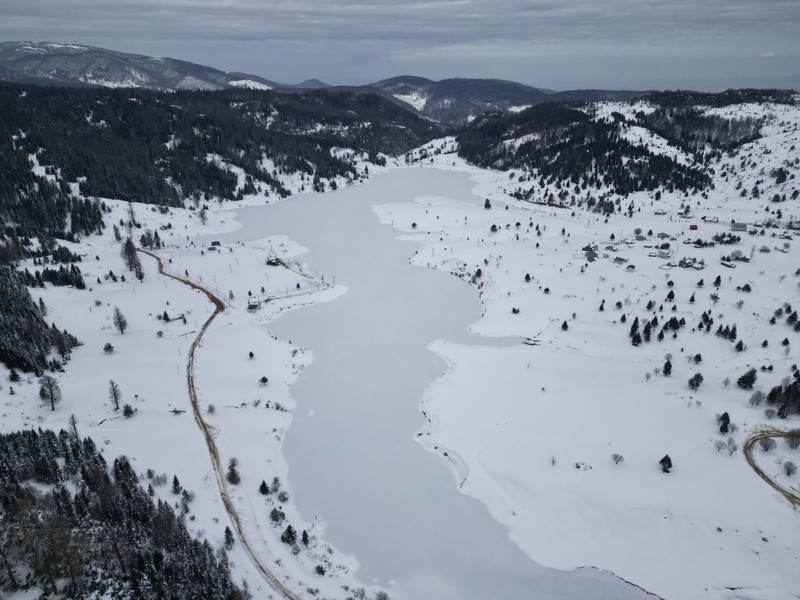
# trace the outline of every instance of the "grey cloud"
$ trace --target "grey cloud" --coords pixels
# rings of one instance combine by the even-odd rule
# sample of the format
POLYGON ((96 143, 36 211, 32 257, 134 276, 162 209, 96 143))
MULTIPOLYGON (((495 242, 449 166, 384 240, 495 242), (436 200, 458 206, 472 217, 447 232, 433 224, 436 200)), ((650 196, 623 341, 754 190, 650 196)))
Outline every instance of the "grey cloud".
MULTIPOLYGON (((433 76, 492 76, 500 71, 504 76, 538 85, 554 85, 550 81, 577 88, 590 79, 608 88, 628 80, 638 88, 653 87, 641 60, 649 57, 657 69, 650 74, 651 82, 685 67, 693 71, 712 58, 734 62, 771 52, 775 54, 770 73, 789 81, 800 72, 780 57, 800 63, 800 6, 796 0, 513 0, 422 0, 415 2, 348 0, 139 0, 4 0, 0 38, 72 41, 149 54, 168 55, 232 70, 249 70, 274 79, 297 80, 314 76, 338 82, 361 82, 406 71, 433 76)), ((762 75, 764 61, 740 65, 742 86, 762 75)), ((719 75, 720 66, 707 64, 709 82, 719 75)), ((725 76, 735 86, 736 72, 725 76)))

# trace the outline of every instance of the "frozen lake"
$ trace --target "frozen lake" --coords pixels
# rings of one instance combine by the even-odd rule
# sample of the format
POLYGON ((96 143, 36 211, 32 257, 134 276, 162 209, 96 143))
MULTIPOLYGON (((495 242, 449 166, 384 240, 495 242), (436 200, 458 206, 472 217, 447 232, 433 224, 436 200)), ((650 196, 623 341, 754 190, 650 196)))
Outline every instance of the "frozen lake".
POLYGON ((461 600, 554 598, 617 599, 650 597, 608 574, 588 569, 567 573, 541 567, 528 559, 508 538, 507 530, 493 519, 481 503, 460 493, 452 471, 441 458, 424 450, 414 439, 424 420, 418 409, 425 387, 441 375, 446 365, 426 347, 437 338, 465 344, 510 344, 514 340, 495 340, 469 335, 467 327, 481 316, 477 294, 460 279, 407 263, 416 245, 396 240, 397 230, 380 223, 371 206, 386 202, 410 202, 421 196, 441 195, 471 203, 484 202, 471 193, 472 185, 466 173, 404 168, 374 177, 369 183, 321 195, 300 196, 278 204, 238 210, 242 228, 224 239, 250 241, 281 233, 312 250, 301 257, 315 271, 348 287, 347 293, 333 301, 288 312, 269 325, 273 333, 311 351, 314 359, 291 390, 298 404, 283 448, 289 467, 288 486, 301 513, 307 518, 318 516, 329 525, 324 538, 343 552, 354 554, 361 562, 360 579, 388 587, 392 600, 461 600))

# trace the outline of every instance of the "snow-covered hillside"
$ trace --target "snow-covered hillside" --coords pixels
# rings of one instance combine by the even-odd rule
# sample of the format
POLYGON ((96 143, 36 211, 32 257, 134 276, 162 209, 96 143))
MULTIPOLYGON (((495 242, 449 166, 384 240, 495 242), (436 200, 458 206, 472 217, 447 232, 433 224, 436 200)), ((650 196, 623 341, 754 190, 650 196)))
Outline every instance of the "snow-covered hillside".
MULTIPOLYGON (((800 556, 800 523, 791 505, 755 475, 740 450, 746 437, 763 428, 791 429, 800 426, 799 414, 776 419, 781 404, 752 397, 796 380, 795 347, 799 342, 790 317, 800 300, 797 257, 798 177, 799 114, 797 107, 746 105, 725 109, 726 117, 747 115, 764 120, 761 138, 717 159, 712 189, 701 195, 636 193, 623 200, 633 215, 607 217, 568 202, 562 209, 513 201, 514 174, 471 170, 477 194, 490 200, 491 210, 456 198, 422 199, 414 205, 381 206, 380 216, 423 245, 413 258, 414 264, 446 271, 473 282, 482 300, 484 316, 471 330, 488 336, 524 335, 531 345, 502 349, 459 346, 440 341, 430 347, 450 365, 450 372, 429 388, 421 405, 429 420, 422 430, 422 443, 433 451, 457 457, 454 477, 463 491, 484 501, 496 518, 510 527, 512 539, 537 562, 563 569, 589 564, 610 570, 665 598, 791 598, 800 585, 796 567, 800 556), (647 341, 631 345, 632 323, 638 318, 637 329, 649 321, 647 341), (736 381, 752 367, 758 376, 753 390, 741 390, 736 381), (667 453, 675 466, 670 474, 661 473, 658 462, 667 453), (735 426, 722 435, 718 417, 725 412, 735 426), (699 372, 703 379, 697 390, 686 383, 699 372), (725 338, 714 334, 723 327, 737 331, 725 338), (745 225, 743 231, 730 232, 733 221, 745 225)), ((420 162, 437 168, 468 169, 453 153, 454 141, 445 139, 415 153, 420 162)), ((798 480, 779 473, 782 463, 800 458, 781 439, 767 469, 800 496, 798 480)), ((681 155, 665 142, 628 131, 631 140, 681 155)), ((597 113, 631 110, 627 104, 603 105, 597 113)))
MULTIPOLYGON (((536 563, 565 570, 588 566, 607 570, 660 597, 767 600, 795 598, 800 585, 800 521, 790 502, 753 472, 742 451, 746 438, 768 427, 785 431, 800 427, 791 396, 797 376, 795 313, 800 306, 800 265, 798 255, 800 110, 795 106, 746 104, 705 110, 706 114, 760 120, 760 138, 708 159, 713 185, 695 195, 677 191, 635 192, 623 198, 600 186, 592 192, 616 207, 602 213, 570 184, 540 180, 536 172, 482 170, 459 159, 454 138, 433 141, 389 167, 412 182, 422 169, 450 170, 471 178, 474 195, 453 184, 452 194, 421 195, 412 204, 382 194, 376 216, 408 241, 411 263, 469 281, 481 302, 482 317, 471 326, 472 333, 521 341, 497 346, 435 341, 428 348, 443 360, 445 373, 420 396, 418 442, 452 468, 454 486, 483 503, 520 549, 536 563), (537 184, 530 201, 515 199, 529 182, 537 184), (737 383, 752 368, 757 376, 752 386, 737 383), (672 459, 669 474, 658 463, 666 454, 672 459)), ((64 428, 74 414, 80 434, 93 437, 109 459, 124 453, 158 498, 178 503, 167 482, 175 475, 190 494, 188 529, 219 549, 232 520, 219 491, 226 490, 245 533, 229 552, 234 574, 258 598, 281 597, 262 577, 264 566, 298 597, 386 597, 372 582, 359 581, 358 560, 325 540, 325 515, 307 515, 298 510, 281 444, 298 407, 291 390, 315 352, 270 335, 269 322, 282 312, 318 302, 334 302, 349 290, 300 260, 305 249, 284 234, 238 244, 217 239, 240 228, 235 209, 274 201, 255 192, 234 205, 211 202, 205 211, 134 204, 133 238, 157 230, 165 246, 155 249, 167 271, 207 289, 226 303, 195 348, 193 373, 199 411, 195 418, 187 385, 188 356, 214 306, 204 294, 157 273, 153 257, 141 255, 145 276, 141 283, 125 270, 112 231, 63 245, 80 255, 87 290, 48 286, 31 291, 46 306, 47 316, 83 341, 57 378, 64 398, 54 411, 42 403, 34 376, 10 383, 8 370, 0 365, 0 422, 4 431, 27 427, 64 428), (210 431, 225 471, 233 458, 242 483, 217 482, 203 430, 210 431), (109 380, 119 385, 131 416, 114 409, 108 397, 109 380), (124 334, 113 324, 115 306, 128 318, 124 334), (283 538, 290 523, 298 539, 283 538), (244 550, 246 540, 259 564, 244 550)), ((777 437, 775 447, 756 446, 753 459, 778 487, 800 496, 799 477, 784 465, 800 462, 800 451, 777 437)), ((625 139, 690 166, 697 158, 627 120, 622 126, 625 139)), ((647 104, 603 103, 589 112, 598 120, 649 111, 647 104)), ((202 158, 237 176, 237 192, 245 189, 245 173, 214 153, 202 158)), ((109 224, 130 221, 129 204, 107 199, 109 224)), ((307 191, 308 177, 275 173, 292 192, 307 191)), ((515 152, 535 137, 507 139, 506 152, 515 152)), ((331 220, 343 239, 358 232, 331 220)), ((32 169, 51 177, 37 158, 32 169)), ((424 288, 400 292, 424 296, 424 288)), ((360 173, 367 163, 354 155, 360 173)), ((384 168, 368 165, 374 177, 384 168)), ((261 167, 277 171, 267 158, 261 167)), ((35 270, 32 259, 19 267, 35 270)))

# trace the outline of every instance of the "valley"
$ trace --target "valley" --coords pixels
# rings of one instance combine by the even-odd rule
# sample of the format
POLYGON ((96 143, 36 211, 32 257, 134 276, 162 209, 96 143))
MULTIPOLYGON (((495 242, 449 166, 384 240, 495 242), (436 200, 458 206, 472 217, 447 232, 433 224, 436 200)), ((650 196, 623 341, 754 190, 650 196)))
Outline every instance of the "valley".
MULTIPOLYGON (((716 107, 692 105, 713 129, 722 119, 759 124, 757 138, 690 143, 643 128, 643 116, 661 109, 641 100, 575 107, 586 114, 543 130, 537 109, 512 114, 502 127, 478 121, 465 137, 441 137, 395 155, 359 153, 355 140, 342 169, 312 186, 313 175, 282 173, 276 180, 290 194, 263 193, 256 179, 246 191, 244 175, 225 190, 238 201, 187 201, 164 207, 101 196, 104 218, 161 260, 165 271, 210 291, 222 304, 217 315, 205 295, 157 273, 152 257, 142 256, 143 277, 126 272, 118 238, 111 229, 57 242, 79 257, 85 288, 49 285, 31 289, 51 320, 81 340, 56 376, 63 395, 57 406, 41 402, 37 377, 0 366, 2 432, 34 427, 67 430, 74 415, 80 435, 90 435, 107 458, 125 455, 153 496, 176 506, 191 533, 228 552, 233 577, 258 598, 528 598, 641 598, 790 599, 798 588, 797 474, 786 466, 800 460, 791 432, 800 427, 796 313, 800 300, 797 254, 798 109, 795 103, 743 101, 716 107), (588 169, 584 179, 557 171, 583 162, 559 163, 558 143, 602 152, 622 138, 607 172, 588 169), (118 383, 132 412, 124 417, 108 399, 108 380, 118 383), (275 576, 279 590, 267 584, 251 554, 275 576), (145 248, 138 238, 159 231, 160 246, 145 248), (192 500, 165 485, 174 475, 192 500), (749 441, 776 430, 773 446, 749 441), (116 307, 128 318, 124 329, 112 318, 116 307), (644 173, 649 187, 629 174, 644 173)), ((22 256, 18 271, 41 269, 39 258, 22 256)), ((237 174, 235 151, 217 164, 237 174)), ((58 181, 56 164, 35 167, 58 181)))

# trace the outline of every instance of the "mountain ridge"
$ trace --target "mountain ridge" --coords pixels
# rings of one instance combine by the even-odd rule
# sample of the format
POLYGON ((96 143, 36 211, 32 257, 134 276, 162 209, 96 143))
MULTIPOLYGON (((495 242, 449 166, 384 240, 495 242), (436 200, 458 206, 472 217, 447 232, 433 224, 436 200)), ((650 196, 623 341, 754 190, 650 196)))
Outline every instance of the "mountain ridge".
POLYGON ((161 91, 197 90, 218 91, 233 88, 243 88, 266 91, 272 89, 287 93, 311 90, 323 90, 381 94, 427 118, 449 127, 457 127, 486 112, 515 112, 540 103, 558 101, 626 100, 644 92, 596 90, 555 91, 517 82, 492 78, 448 78, 437 81, 414 75, 401 75, 362 85, 332 85, 317 79, 309 79, 296 84, 282 84, 260 76, 236 71, 229 72, 179 59, 165 57, 159 58, 84 45, 47 42, 1 42, 0 47, 0 80, 18 83, 64 87, 140 88, 161 91))
POLYGON ((161 91, 200 90, 215 91, 239 86, 235 82, 250 81, 262 89, 288 87, 256 75, 237 72, 228 72, 184 60, 167 57, 153 57, 85 45, 44 42, 1 42, 0 47, 0 77, 9 82, 57 86, 98 87, 126 87, 152 89, 161 91))

